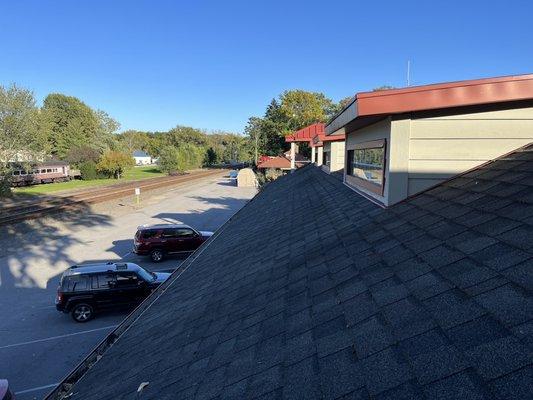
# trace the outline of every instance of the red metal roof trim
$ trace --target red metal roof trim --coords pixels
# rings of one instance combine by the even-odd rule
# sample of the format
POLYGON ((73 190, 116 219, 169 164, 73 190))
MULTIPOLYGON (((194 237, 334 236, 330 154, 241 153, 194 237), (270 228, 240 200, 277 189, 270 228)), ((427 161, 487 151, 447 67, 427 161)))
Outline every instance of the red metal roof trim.
POLYGON ((331 135, 329 136, 324 133, 322 134, 316 135, 310 142, 310 146, 313 147, 319 147, 323 146, 324 142, 340 141, 344 141, 345 139, 345 134, 337 135, 331 135))
POLYGON ((357 107, 357 117, 375 115, 391 114, 426 110, 456 107, 533 99, 533 74, 462 81, 379 91, 358 93, 356 97, 357 107))
POLYGON ((285 137, 286 142, 308 142, 312 140, 315 136, 320 134, 325 135, 325 123, 315 123, 299 130, 285 137))

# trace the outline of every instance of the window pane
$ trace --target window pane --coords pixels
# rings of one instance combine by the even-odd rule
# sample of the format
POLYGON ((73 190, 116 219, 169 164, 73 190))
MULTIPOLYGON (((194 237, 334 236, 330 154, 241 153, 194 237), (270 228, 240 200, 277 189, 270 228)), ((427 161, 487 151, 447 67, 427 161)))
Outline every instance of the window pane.
POLYGON ((162 237, 167 238, 173 238, 177 237, 177 230, 175 229, 164 229, 162 233, 162 237))
POLYGON ((351 172, 352 175, 373 183, 379 186, 383 185, 384 155, 384 147, 380 148, 376 148, 358 149, 354 150, 351 172))
POLYGON ((116 278, 117 280, 117 286, 128 286, 137 285, 138 281, 138 276, 134 273, 129 272, 127 273, 119 273, 116 278))
POLYGON ((147 239, 153 238, 158 236, 158 231, 156 230, 145 230, 141 232, 142 238, 147 239))
POLYGON ((101 289, 106 289, 110 287, 110 282, 111 284, 115 282, 115 276, 112 274, 100 274, 97 276, 98 282, 98 287, 101 289))
POLYGON ((67 282, 66 286, 68 291, 83 291, 89 289, 88 286, 88 277, 83 275, 75 275, 69 277, 67 282))
POLYGON ((347 151, 346 170, 346 174, 357 178, 349 182, 353 184, 370 191, 379 195, 383 195, 384 189, 385 157, 386 145, 386 141, 383 139, 362 143, 358 143, 355 149, 347 151))
POLYGON ((180 237, 189 237, 193 236, 193 232, 191 229, 185 228, 181 228, 177 230, 177 235, 180 237))

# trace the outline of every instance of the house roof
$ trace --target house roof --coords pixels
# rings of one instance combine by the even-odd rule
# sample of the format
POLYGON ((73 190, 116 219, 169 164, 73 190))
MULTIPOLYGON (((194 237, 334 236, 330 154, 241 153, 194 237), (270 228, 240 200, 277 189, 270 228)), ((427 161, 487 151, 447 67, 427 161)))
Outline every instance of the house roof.
POLYGON ((283 169, 290 169, 291 167, 291 161, 287 158, 283 156, 273 156, 266 159, 265 159, 257 164, 257 168, 262 169, 270 168, 283 169))
MULTIPOLYGON (((281 169, 291 169, 291 165, 290 156, 290 152, 286 152, 283 156, 262 156, 258 162, 257 168, 262 169, 272 168, 281 169)), ((296 165, 297 169, 298 168, 302 167, 305 163, 309 161, 303 156, 297 153, 295 155, 296 165)))
POLYGON ((526 147, 384 210, 312 165, 270 183, 229 221, 160 288, 117 328, 65 382, 69 399, 373 399, 526 399, 533 395, 533 257, 533 146, 526 147), (142 383, 148 383, 139 395, 136 391, 142 383))
POLYGON ((396 89, 357 93, 353 102, 327 124, 325 130, 328 135, 337 131, 354 119, 359 120, 361 125, 375 122, 377 116, 383 116, 400 113, 499 103, 533 99, 533 74, 520 75, 453 82, 410 87, 396 89))
POLYGON ((140 150, 135 150, 133 153, 133 157, 150 157, 150 155, 144 151, 140 150))

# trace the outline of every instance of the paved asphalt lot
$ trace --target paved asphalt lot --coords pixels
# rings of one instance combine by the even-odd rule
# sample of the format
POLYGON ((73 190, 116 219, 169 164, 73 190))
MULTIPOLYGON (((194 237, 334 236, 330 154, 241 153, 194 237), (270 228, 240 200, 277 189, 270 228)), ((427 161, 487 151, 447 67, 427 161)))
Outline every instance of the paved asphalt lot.
POLYGON ((201 230, 216 230, 255 194, 255 188, 238 188, 218 178, 211 178, 201 182, 179 187, 163 194, 152 196, 142 208, 117 215, 102 213, 78 223, 67 223, 63 226, 40 227, 43 238, 32 239, 32 243, 10 249, 7 256, 0 258, 0 378, 7 378, 17 394, 17 400, 40 399, 76 365, 114 327, 127 315, 127 311, 101 315, 88 323, 80 324, 73 321, 70 316, 55 311, 54 299, 59 277, 64 269, 73 264, 94 261, 121 260, 134 262, 152 271, 171 271, 180 265, 184 258, 174 257, 157 264, 131 253, 132 239, 138 225, 165 222, 180 222, 187 223, 201 230))

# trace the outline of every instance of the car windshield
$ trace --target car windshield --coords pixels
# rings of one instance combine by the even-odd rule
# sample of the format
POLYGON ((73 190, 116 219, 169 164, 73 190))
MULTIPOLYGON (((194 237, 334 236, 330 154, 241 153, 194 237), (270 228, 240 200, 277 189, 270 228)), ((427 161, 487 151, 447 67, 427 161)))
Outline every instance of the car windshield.
POLYGON ((140 268, 139 269, 137 272, 140 277, 144 280, 148 282, 154 281, 156 279, 156 275, 155 274, 145 270, 146 269, 140 268))

